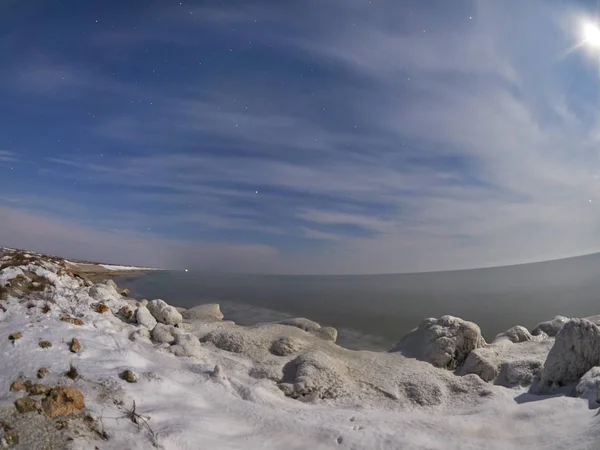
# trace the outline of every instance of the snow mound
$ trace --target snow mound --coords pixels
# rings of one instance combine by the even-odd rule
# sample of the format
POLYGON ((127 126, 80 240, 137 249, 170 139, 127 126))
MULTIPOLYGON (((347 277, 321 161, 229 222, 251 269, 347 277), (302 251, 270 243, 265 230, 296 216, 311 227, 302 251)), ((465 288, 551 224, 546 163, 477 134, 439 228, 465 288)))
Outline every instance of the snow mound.
POLYGON ((220 304, 202 304, 186 310, 182 312, 183 319, 190 320, 207 321, 211 321, 222 320, 224 316, 220 309, 220 304))
POLYGON ((451 316, 447 315, 438 319, 430 318, 425 320, 415 329, 399 341, 391 351, 401 353, 405 356, 428 362, 437 367, 449 369, 455 369, 461 365, 472 351, 486 345, 480 329, 476 324, 451 316))
POLYGON ((273 354, 279 356, 286 356, 300 352, 307 348, 310 344, 304 340, 296 339, 292 338, 288 336, 285 336, 278 339, 271 344, 270 351, 273 354))
POLYGON ((321 325, 311 320, 304 318, 290 318, 278 322, 279 324, 284 325, 296 327, 322 339, 333 342, 337 341, 337 335, 338 333, 336 329, 332 327, 321 327, 321 325))
POLYGON ((178 312, 176 308, 170 305, 160 299, 156 299, 149 302, 147 306, 148 309, 154 318, 159 322, 166 325, 179 325, 183 320, 181 313, 178 312))
POLYGON ((157 323, 150 333, 151 338, 153 342, 160 344, 172 344, 176 342, 176 337, 182 333, 180 329, 173 327, 175 326, 166 325, 161 323, 157 323))
POLYGON ((569 318, 563 316, 557 315, 554 319, 540 323, 532 330, 531 334, 535 336, 544 333, 550 337, 554 337, 560 330, 569 320, 569 318))
POLYGON ((551 392, 559 388, 576 382, 588 371, 595 366, 600 365, 600 328, 586 319, 572 319, 567 321, 557 334, 553 345, 544 364, 541 376, 541 380, 537 390, 542 393, 551 392))
POLYGON ((510 342, 517 343, 528 341, 532 339, 533 337, 529 331, 525 327, 517 325, 502 333, 498 334, 492 342, 494 343, 500 340, 505 339, 509 340, 510 342))
POLYGON ((169 349, 170 352, 177 356, 194 357, 200 358, 204 354, 203 349, 197 337, 189 333, 185 333, 181 334, 175 334, 175 343, 169 349))

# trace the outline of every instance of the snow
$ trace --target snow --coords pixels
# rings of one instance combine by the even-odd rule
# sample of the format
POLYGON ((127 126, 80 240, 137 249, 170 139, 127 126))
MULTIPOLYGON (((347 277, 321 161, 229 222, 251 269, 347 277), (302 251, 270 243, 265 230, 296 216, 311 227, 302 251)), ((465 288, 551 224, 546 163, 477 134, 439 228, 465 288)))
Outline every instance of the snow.
POLYGON ((101 264, 100 266, 108 270, 115 271, 138 271, 159 270, 155 268, 138 267, 132 266, 125 266, 111 265, 101 264))
MULTIPOLYGON (((487 383, 472 373, 460 377, 449 370, 394 352, 351 351, 317 335, 318 324, 295 320, 293 326, 274 323, 242 327, 214 316, 191 315, 178 328, 159 323, 150 330, 143 325, 122 320, 117 313, 124 306, 145 308, 134 316, 147 318, 148 308, 122 296, 109 282, 87 287, 66 275, 58 276, 52 264, 29 268, 54 282, 56 304, 44 315, 42 300, 9 298, 0 319, 0 355, 11 364, 0 364, 0 420, 22 394, 9 391, 9 386, 21 373, 33 381, 39 367, 48 367, 51 373, 41 382, 51 386, 60 381, 84 392, 87 413, 101 421, 110 439, 102 442, 89 432, 77 435, 63 448, 149 449, 156 440, 164 450, 208 448, 221 449, 424 449, 594 449, 600 435, 595 412, 600 370, 580 362, 579 356, 587 358, 589 336, 595 337, 595 324, 580 321, 568 322, 555 338, 541 336, 514 343, 528 336, 519 329, 490 345, 482 344, 470 323, 455 318, 435 319, 427 323, 436 323, 434 344, 450 345, 446 339, 453 339, 454 348, 486 359, 511 388, 487 383), (545 364, 548 355, 550 367, 578 382, 575 396, 530 394, 526 375, 545 364), (136 412, 150 419, 140 429, 126 416, 135 401, 136 412), (62 376, 72 362, 82 376, 74 382, 62 376), (85 322, 81 327, 59 320, 68 311, 85 322), (127 383, 118 376, 126 369, 137 374, 138 383, 127 383), (70 353, 68 343, 75 336, 82 345, 80 353, 70 353), (101 315, 93 308, 101 300, 111 309, 101 315), (12 344, 5 336, 18 331, 24 335, 12 344), (49 340, 54 346, 44 350, 37 345, 40 340, 49 340), (577 373, 567 373, 566 362, 577 366, 577 373), (569 357, 569 343, 581 349, 569 357)), ((21 448, 41 448, 34 434, 22 436, 21 448)), ((197 309, 217 311, 214 306, 197 309)))
POLYGON ((18 267, 7 267, 0 271, 0 286, 4 286, 11 280, 15 278, 20 275, 24 277, 24 273, 22 269, 18 267))

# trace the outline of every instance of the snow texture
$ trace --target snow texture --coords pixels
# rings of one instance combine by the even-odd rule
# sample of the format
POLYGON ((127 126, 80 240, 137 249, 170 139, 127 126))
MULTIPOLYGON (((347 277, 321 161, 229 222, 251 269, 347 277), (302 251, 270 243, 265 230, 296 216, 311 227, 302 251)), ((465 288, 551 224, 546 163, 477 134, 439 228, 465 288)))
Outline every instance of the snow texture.
POLYGON ((471 351, 486 345, 479 328, 476 324, 448 315, 438 319, 430 318, 423 321, 416 329, 412 331, 396 344, 392 351, 401 353, 405 356, 428 362, 439 368, 455 369, 463 363, 471 351))

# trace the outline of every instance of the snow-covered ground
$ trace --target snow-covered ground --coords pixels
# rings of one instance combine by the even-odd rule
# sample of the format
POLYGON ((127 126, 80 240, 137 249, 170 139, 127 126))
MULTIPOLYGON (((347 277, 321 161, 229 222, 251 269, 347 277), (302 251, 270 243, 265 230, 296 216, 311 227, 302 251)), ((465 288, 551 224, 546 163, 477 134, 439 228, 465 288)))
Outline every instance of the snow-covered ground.
POLYGON ((428 320, 399 342, 393 352, 350 351, 335 345, 336 331, 304 319, 242 328, 224 319, 216 304, 180 311, 161 301, 140 302, 124 297, 112 282, 93 284, 73 275, 58 261, 37 261, 0 270, 6 298, 0 302, 0 418, 19 431, 21 441, 13 448, 44 448, 43 442, 63 442, 56 448, 145 449, 156 447, 167 449, 480 449, 590 449, 599 447, 600 427, 595 411, 600 367, 600 329, 591 321, 557 321, 541 325, 534 336, 522 328, 512 329, 490 344, 484 342, 474 324, 450 317, 428 320), (73 416, 60 431, 56 425, 65 418, 51 419, 37 412, 17 413, 12 403, 25 394, 9 390, 20 377, 52 387, 60 384, 80 390, 86 400, 82 414, 91 416, 92 425, 73 416), (72 363, 81 376, 73 381, 63 376, 72 363), (136 383, 125 382, 120 375, 128 369, 138 378, 136 383), (43 291, 30 291, 42 278, 50 282, 43 291), (36 374, 42 366, 50 371, 45 378, 37 380, 36 374), (73 337, 82 347, 76 352, 70 351, 73 337), (50 341, 51 347, 42 348, 39 341, 50 341), (9 340, 9 335, 20 332, 22 337, 9 340), (139 417, 131 414, 134 401, 139 417))

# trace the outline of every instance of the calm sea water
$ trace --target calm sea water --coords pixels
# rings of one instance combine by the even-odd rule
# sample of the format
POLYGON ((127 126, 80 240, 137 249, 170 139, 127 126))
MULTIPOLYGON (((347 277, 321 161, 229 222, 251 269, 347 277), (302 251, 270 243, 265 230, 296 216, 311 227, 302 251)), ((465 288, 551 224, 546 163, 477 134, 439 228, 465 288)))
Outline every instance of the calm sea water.
POLYGON ((430 273, 368 276, 292 276, 207 274, 190 272, 158 272, 136 277, 124 277, 117 281, 120 286, 129 287, 137 297, 150 299, 161 298, 173 305, 187 307, 209 302, 219 302, 226 318, 243 325, 280 320, 287 317, 306 317, 323 325, 336 327, 339 332, 339 344, 348 348, 382 350, 388 349, 404 335, 419 324, 424 318, 450 314, 478 323, 487 340, 516 324, 531 328, 541 321, 550 319, 558 314, 574 317, 582 317, 600 314, 600 255, 592 255, 557 261, 499 268, 430 273))

